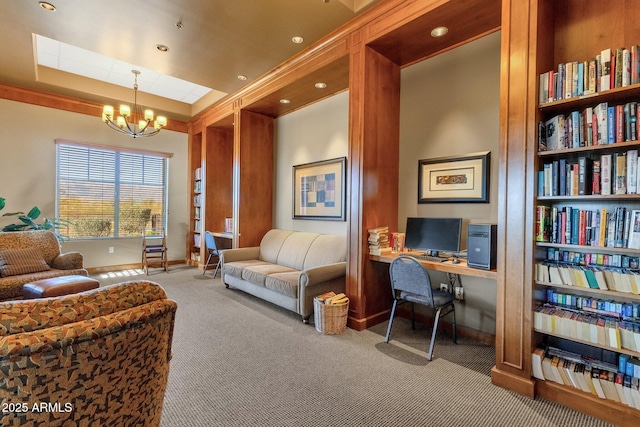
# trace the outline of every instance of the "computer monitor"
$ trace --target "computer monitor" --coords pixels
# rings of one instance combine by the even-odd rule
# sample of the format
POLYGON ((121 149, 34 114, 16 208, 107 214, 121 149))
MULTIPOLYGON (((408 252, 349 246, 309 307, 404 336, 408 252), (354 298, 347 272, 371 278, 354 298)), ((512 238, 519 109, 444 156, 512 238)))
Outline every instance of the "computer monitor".
POLYGON ((462 222, 462 218, 440 218, 418 217, 408 217, 407 222, 405 236, 405 245, 408 249, 424 251, 432 255, 437 256, 437 252, 441 251, 451 253, 456 253, 460 252, 460 246, 462 222))

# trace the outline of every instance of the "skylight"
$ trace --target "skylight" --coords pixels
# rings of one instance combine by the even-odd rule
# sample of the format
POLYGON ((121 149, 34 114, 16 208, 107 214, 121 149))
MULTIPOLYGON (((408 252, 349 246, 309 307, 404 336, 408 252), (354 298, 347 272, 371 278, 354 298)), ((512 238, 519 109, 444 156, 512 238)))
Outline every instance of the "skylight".
POLYGON ((141 71, 138 81, 140 91, 190 104, 195 103, 212 89, 166 75, 161 74, 137 65, 131 64, 108 57, 36 34, 36 53, 38 65, 125 87, 132 88, 133 82, 131 70, 136 69, 141 71))

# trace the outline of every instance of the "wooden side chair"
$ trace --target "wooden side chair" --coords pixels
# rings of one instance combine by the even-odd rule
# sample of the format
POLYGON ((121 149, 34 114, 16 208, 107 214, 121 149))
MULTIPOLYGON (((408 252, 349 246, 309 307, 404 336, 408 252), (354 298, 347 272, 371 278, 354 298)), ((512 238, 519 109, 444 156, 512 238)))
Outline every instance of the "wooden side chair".
POLYGON ((157 267, 162 268, 168 273, 167 247, 166 242, 166 234, 164 228, 144 228, 142 238, 142 267, 147 275, 149 267, 157 267))

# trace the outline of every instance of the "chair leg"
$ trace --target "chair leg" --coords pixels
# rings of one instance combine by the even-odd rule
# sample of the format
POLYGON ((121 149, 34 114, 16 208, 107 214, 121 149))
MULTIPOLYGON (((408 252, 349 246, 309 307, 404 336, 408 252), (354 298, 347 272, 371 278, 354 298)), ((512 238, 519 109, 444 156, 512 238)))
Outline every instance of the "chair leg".
POLYGON ((394 317, 397 304, 398 301, 395 298, 394 300, 389 321, 389 323, 386 336, 384 341, 388 344, 390 335, 392 324, 394 317))
POLYGON ((456 325, 456 319, 455 310, 455 306, 452 306, 453 319, 452 328, 453 340, 454 344, 457 344, 456 325))
POLYGON ((211 258, 212 256, 212 255, 210 252, 209 255, 207 259, 206 263, 204 267, 203 275, 205 275, 211 258))
POLYGON ((439 319, 441 311, 441 308, 438 308, 436 312, 434 322, 432 334, 427 357, 427 360, 431 361, 432 359, 433 348, 435 343, 436 336, 439 319))
POLYGON ((213 275, 213 278, 216 278, 218 271, 220 267, 221 261, 219 258, 213 275))
POLYGON ((415 330, 415 303, 411 303, 412 309, 412 330, 415 330))

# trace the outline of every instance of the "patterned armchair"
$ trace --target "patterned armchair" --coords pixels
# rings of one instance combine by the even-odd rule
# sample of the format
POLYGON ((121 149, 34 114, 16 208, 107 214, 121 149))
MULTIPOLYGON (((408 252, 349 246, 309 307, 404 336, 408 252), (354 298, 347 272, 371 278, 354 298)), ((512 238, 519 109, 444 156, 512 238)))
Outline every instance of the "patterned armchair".
POLYGON ((0 232, 0 300, 6 300, 22 298, 22 286, 27 283, 47 278, 71 275, 79 275, 88 276, 87 270, 83 268, 83 255, 77 252, 61 253, 60 243, 53 232, 46 230, 31 230, 33 231, 10 232, 0 232))
POLYGON ((168 377, 174 321, 177 304, 167 298, 165 292, 158 284, 148 281, 132 281, 75 294, 53 298, 0 302, 0 419, 2 425, 93 426, 159 426, 163 401, 168 377))

